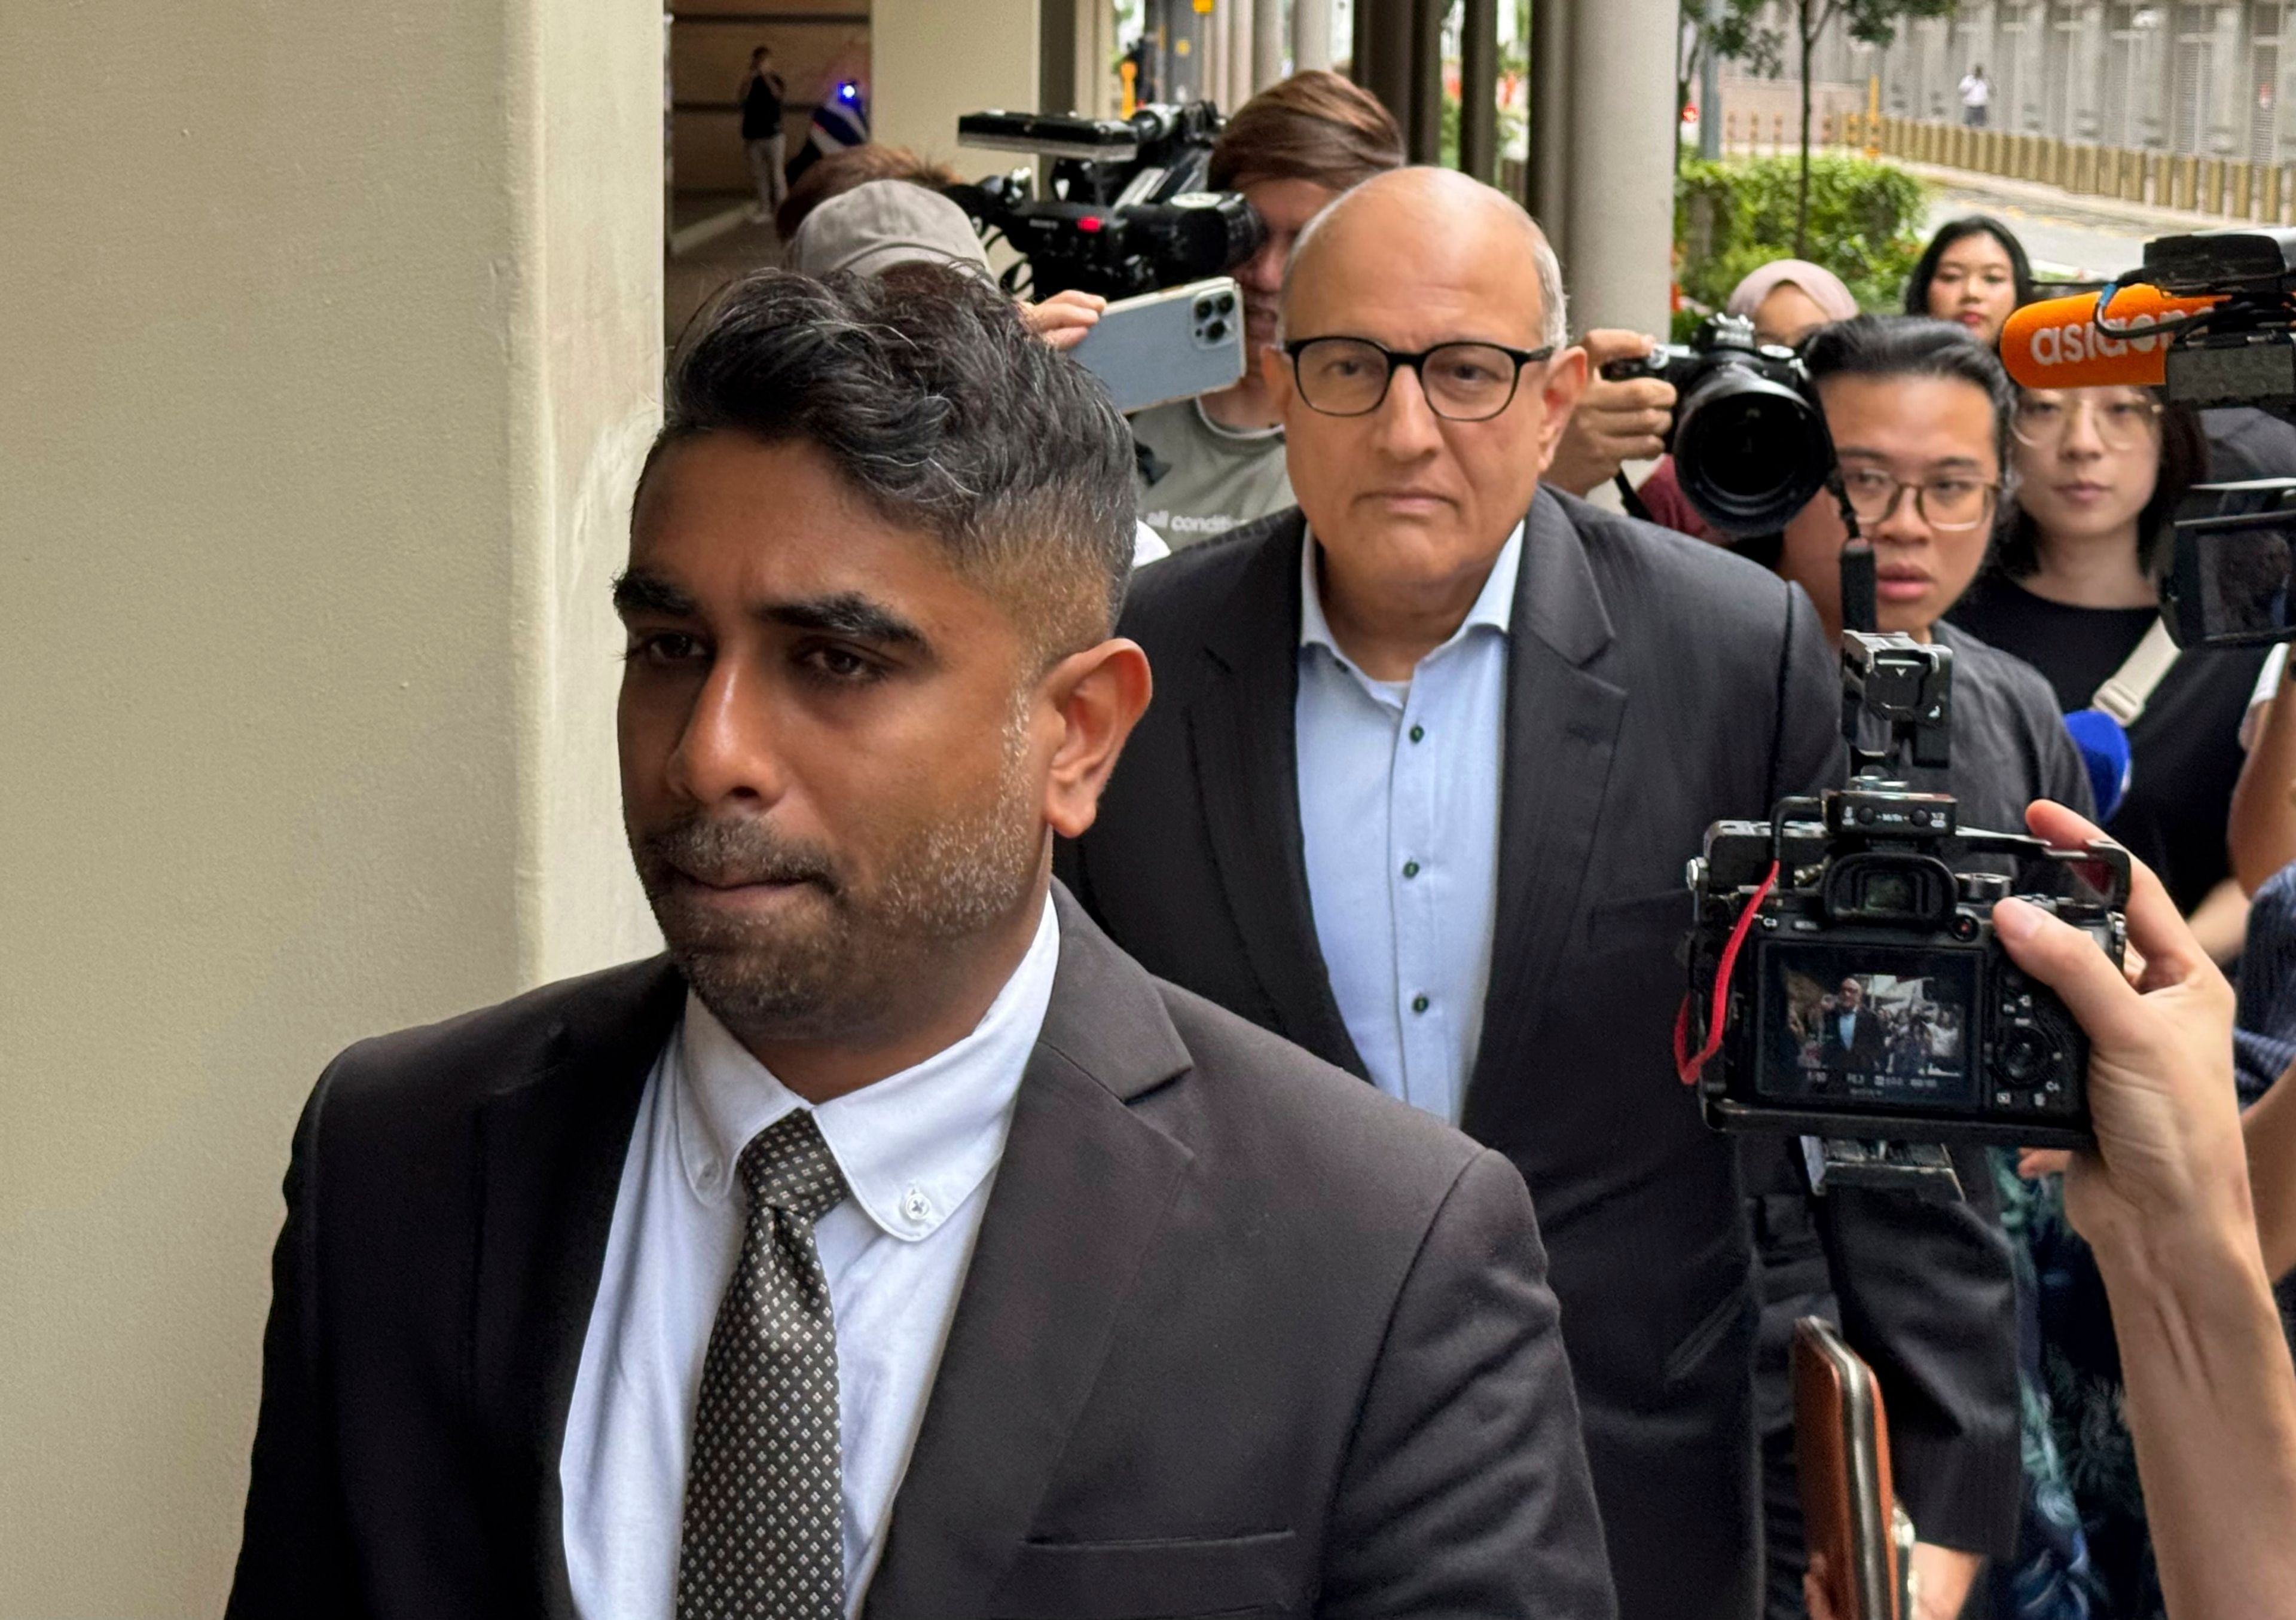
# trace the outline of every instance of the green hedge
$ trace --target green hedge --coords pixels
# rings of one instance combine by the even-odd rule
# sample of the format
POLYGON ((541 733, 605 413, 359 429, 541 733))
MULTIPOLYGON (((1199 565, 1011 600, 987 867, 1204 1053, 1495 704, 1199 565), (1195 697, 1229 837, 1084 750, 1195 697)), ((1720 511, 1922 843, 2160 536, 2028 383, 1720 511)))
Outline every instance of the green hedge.
MULTIPOLYGON (((1788 156, 1718 162, 1685 161, 1677 189, 1676 234, 1680 260, 1678 282, 1686 299, 1718 310, 1743 275, 1773 259, 1794 256, 1799 159, 1788 156)), ((1923 245, 1919 231, 1926 203, 1920 180, 1895 165, 1827 151, 1811 155, 1808 258, 1840 274, 1864 309, 1889 312, 1901 308, 1902 287, 1923 245)))

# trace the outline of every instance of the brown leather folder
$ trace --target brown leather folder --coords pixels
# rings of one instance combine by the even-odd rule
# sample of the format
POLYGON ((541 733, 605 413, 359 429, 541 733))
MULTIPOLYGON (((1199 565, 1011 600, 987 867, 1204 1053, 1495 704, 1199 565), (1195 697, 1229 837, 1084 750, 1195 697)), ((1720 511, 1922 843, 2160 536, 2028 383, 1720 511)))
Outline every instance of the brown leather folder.
POLYGON ((1905 1589, 1912 1529, 1896 1503, 1891 1481, 1886 1417, 1881 1391, 1871 1370, 1844 1342, 1832 1325, 1815 1316, 1796 1322, 1792 1360, 1798 1471, 1808 1549, 1824 1556, 1823 1582, 1836 1620, 1904 1620, 1911 1613, 1905 1589))

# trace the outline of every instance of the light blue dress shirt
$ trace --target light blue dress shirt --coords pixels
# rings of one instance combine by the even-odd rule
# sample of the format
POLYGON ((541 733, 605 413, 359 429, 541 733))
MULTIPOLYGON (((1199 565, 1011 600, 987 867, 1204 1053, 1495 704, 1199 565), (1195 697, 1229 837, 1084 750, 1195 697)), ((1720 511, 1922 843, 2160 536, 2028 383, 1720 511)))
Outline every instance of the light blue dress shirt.
POLYGON ((1302 549, 1302 611, 1295 723, 1300 811, 1314 923, 1332 990, 1348 1031, 1374 1082, 1383 1091, 1456 1125, 1478 1050, 1494 937, 1509 626, 1524 536, 1518 524, 1459 630, 1420 661, 1407 683, 1373 680, 1341 651, 1321 606, 1316 544, 1310 535, 1302 549))

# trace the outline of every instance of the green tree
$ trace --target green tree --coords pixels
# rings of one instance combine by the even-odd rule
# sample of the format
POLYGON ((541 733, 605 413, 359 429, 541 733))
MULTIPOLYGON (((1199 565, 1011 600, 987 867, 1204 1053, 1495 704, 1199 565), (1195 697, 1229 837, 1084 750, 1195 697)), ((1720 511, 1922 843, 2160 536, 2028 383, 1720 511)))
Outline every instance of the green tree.
POLYGON ((1892 44, 1900 21, 1949 14, 1956 0, 1714 0, 1697 24, 1705 45, 1767 77, 1776 77, 1783 69, 1788 34, 1770 20, 1775 15, 1790 20, 1793 44, 1797 45, 1800 85, 1800 179, 1795 243, 1796 257, 1808 257, 1812 107, 1811 57, 1816 42, 1837 20, 1850 38, 1880 47, 1892 44))

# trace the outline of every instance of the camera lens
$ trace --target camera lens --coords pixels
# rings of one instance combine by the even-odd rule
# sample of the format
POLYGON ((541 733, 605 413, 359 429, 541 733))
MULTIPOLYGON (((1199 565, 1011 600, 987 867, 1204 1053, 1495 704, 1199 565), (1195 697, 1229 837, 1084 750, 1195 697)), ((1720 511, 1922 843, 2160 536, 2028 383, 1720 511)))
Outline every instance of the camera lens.
POLYGON ((1228 331, 1227 323, 1221 320, 1215 320, 1208 324, 1204 330, 1205 338, 1209 342, 1217 343, 1224 340, 1228 331))
POLYGON ((1232 294, 1222 293, 1216 299, 1214 307, 1218 313, 1224 315, 1231 312, 1234 307, 1234 299, 1232 294))
POLYGON ((1673 452, 1684 495, 1712 526, 1732 535, 1758 535, 1780 531, 1823 487, 1833 456, 1823 417, 1815 404, 1795 389, 1765 377, 1745 364, 1720 364, 1693 386, 1678 407, 1673 452))

